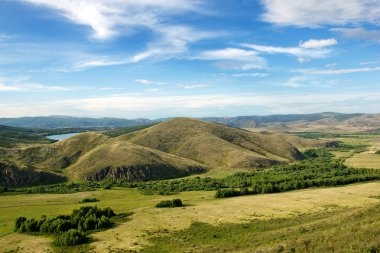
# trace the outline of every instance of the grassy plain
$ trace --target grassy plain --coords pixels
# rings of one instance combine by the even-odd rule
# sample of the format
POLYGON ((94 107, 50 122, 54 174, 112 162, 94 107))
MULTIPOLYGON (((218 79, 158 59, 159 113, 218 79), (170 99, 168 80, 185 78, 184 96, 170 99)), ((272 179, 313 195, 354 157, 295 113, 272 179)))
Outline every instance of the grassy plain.
POLYGON ((173 231, 178 231, 188 228, 195 222, 202 222, 216 225, 227 223, 244 223, 256 219, 265 220, 275 218, 297 217, 302 214, 357 208, 374 204, 380 201, 373 196, 380 196, 380 182, 359 184, 342 187, 304 190, 284 193, 239 197, 228 199, 214 199, 214 192, 186 192, 176 195, 175 198, 181 198, 186 206, 182 208, 168 209, 158 209, 153 206, 161 200, 174 198, 170 196, 142 195, 132 189, 118 189, 68 194, 47 194, 4 196, 0 197, 0 246, 1 252, 30 252, 31 247, 36 252, 52 252, 50 238, 16 234, 12 232, 15 218, 21 216, 38 218, 42 213, 51 216, 69 213, 83 204, 77 203, 84 198, 93 197, 101 200, 95 204, 101 207, 112 207, 117 213, 132 212, 131 220, 118 225, 113 229, 93 234, 94 241, 89 246, 93 252, 122 252, 126 250, 139 250, 153 243, 150 239, 154 235, 164 235, 173 231))

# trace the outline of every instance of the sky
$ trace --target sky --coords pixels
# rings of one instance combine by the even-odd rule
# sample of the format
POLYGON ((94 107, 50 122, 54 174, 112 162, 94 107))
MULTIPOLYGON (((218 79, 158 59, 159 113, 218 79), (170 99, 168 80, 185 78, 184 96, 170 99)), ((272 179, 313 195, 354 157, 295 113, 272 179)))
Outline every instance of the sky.
POLYGON ((0 117, 63 115, 97 117, 150 118, 185 116, 194 117, 313 113, 329 111, 347 113, 380 113, 380 1, 376 0, 203 0, 0 0, 0 117))

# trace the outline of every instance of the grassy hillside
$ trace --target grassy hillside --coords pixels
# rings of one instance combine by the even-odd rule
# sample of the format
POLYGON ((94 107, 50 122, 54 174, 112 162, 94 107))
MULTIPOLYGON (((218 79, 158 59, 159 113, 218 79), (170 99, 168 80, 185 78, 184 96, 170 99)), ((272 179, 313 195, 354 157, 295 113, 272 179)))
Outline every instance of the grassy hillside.
POLYGON ((92 150, 79 159, 80 160, 68 169, 73 178, 92 181, 109 180, 136 181, 156 180, 174 178, 186 176, 196 173, 200 173, 205 171, 205 166, 193 161, 166 153, 127 142, 123 142, 112 139, 92 150))
POLYGON ((295 147, 287 142, 271 134, 254 133, 240 129, 228 127, 223 125, 185 118, 178 118, 161 123, 149 128, 129 134, 123 135, 118 138, 121 141, 129 141, 143 146, 148 147, 197 161, 213 167, 246 168, 263 167, 278 163, 293 161, 302 157, 295 147))
POLYGON ((292 162, 303 157, 297 148, 313 147, 324 144, 317 140, 304 140, 298 137, 264 132, 260 133, 255 133, 214 123, 210 123, 188 118, 178 118, 154 125, 117 129, 105 132, 88 132, 51 144, 29 146, 9 151, 6 158, 16 163, 21 167, 30 167, 67 176, 73 180, 108 180, 141 181, 175 178, 203 172, 207 170, 228 169, 234 170, 267 167, 275 164, 292 162))
POLYGON ((60 175, 43 171, 39 171, 34 169, 25 167, 26 168, 21 168, 13 164, 8 162, 0 161, 0 186, 13 187, 21 187, 39 185, 60 183, 66 181, 66 178, 60 175))
POLYGON ((167 236, 154 237, 150 240, 155 244, 147 248, 142 252, 274 252, 375 252, 379 252, 380 248, 380 244, 377 236, 380 232, 380 223, 379 219, 380 205, 377 205, 357 210, 325 212, 316 214, 302 215, 295 218, 288 218, 264 220, 254 220, 248 223, 238 224, 227 223, 219 225, 213 225, 205 223, 194 223, 186 230, 173 233, 167 236))
POLYGON ((19 145, 19 144, 38 143, 51 143, 52 141, 46 138, 40 134, 31 129, 19 128, 14 127, 2 126, 0 124, 0 147, 15 147, 19 145))
POLYGON ((55 171, 60 172, 65 168, 76 162, 78 158, 97 146, 105 142, 109 138, 101 133, 91 132, 87 133, 79 134, 65 140, 48 145, 42 145, 29 148, 21 149, 19 153, 20 161, 21 159, 24 163, 32 165, 42 169, 46 169, 55 171))

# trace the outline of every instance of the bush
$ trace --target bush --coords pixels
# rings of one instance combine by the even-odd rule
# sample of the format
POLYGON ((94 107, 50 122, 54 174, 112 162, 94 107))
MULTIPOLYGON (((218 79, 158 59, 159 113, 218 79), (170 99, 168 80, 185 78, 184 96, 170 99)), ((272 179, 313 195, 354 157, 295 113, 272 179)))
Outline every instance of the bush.
POLYGON ((89 206, 85 206, 75 210, 69 215, 60 215, 56 217, 47 219, 46 216, 42 216, 39 220, 22 217, 17 218, 15 222, 15 231, 22 233, 35 233, 54 234, 56 237, 56 244, 63 246, 70 246, 84 243, 88 241, 87 233, 97 230, 105 229, 111 227, 112 224, 110 220, 111 217, 115 216, 114 212, 110 207, 102 209, 95 206, 93 207, 89 206))
POLYGON ((158 203, 157 203, 155 207, 158 208, 164 208, 168 207, 171 208, 175 207, 179 207, 183 206, 183 204, 181 200, 182 199, 174 199, 172 200, 164 200, 158 203))
POLYGON ((89 237, 85 234, 75 229, 71 229, 66 232, 60 233, 55 239, 55 244, 59 246, 74 246, 86 243, 89 241, 89 237))
POLYGON ((380 150, 378 150, 374 153, 376 154, 380 154, 380 150))
POLYGON ((88 203, 100 201, 98 199, 94 198, 86 198, 82 200, 78 203, 88 203))

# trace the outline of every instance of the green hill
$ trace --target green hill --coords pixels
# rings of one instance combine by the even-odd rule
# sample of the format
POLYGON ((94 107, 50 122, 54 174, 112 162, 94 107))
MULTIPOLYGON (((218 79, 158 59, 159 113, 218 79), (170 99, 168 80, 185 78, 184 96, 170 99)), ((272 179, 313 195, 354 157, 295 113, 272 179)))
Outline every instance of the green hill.
POLYGON ((96 132, 86 132, 55 143, 29 146, 15 149, 3 149, 7 161, 11 161, 20 168, 33 168, 37 171, 43 171, 66 176, 73 180, 86 180, 93 181, 108 180, 143 181, 176 178, 203 172, 207 170, 230 169, 234 170, 267 167, 275 164, 292 162, 303 157, 297 148, 313 147, 324 144, 319 141, 302 139, 298 137, 264 132, 252 132, 215 123, 211 123, 187 118, 177 118, 151 126, 138 127, 134 131, 130 129, 113 130, 112 134, 96 132))
POLYGON ((205 171, 205 166, 193 161, 156 150, 144 147, 129 142, 112 139, 95 148, 79 159, 79 161, 69 168, 69 173, 76 179, 80 179, 92 181, 98 181, 106 179, 111 180, 138 181, 167 179, 181 177, 190 175, 194 173, 200 173, 205 171))
POLYGON ((129 141, 133 143, 165 152, 197 161, 213 167, 244 168, 252 168, 263 167, 278 163, 290 162, 302 158, 301 153, 291 144, 272 134, 255 133, 214 123, 210 123, 188 118, 178 118, 164 122, 143 130, 120 136, 118 139, 122 141, 129 141))
POLYGON ((0 125, 0 147, 15 147, 19 145, 19 144, 40 143, 51 143, 52 141, 46 138, 40 134, 31 129, 13 127, 5 126, 0 125))

